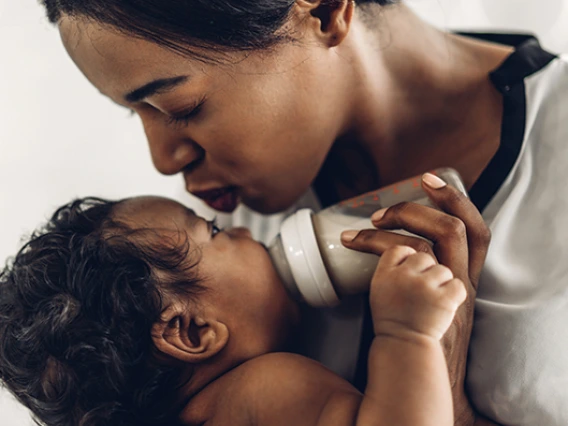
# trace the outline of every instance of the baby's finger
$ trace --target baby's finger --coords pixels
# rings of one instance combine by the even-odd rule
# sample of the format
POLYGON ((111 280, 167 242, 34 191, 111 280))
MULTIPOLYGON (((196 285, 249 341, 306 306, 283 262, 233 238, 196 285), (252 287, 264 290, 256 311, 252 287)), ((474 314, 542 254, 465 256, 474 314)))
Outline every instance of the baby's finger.
POLYGON ((431 269, 433 266, 437 265, 437 262, 433 256, 429 254, 420 252, 408 257, 404 262, 404 265, 410 268, 414 271, 420 272, 424 272, 431 269))
POLYGON ((463 282, 458 278, 454 278, 440 285, 440 289, 443 290, 447 297, 455 303, 455 309, 457 310, 459 306, 463 304, 467 298, 467 293, 466 288, 463 282))
POLYGON ((428 282, 432 284, 432 286, 436 288, 441 286, 445 283, 453 279, 454 275, 450 269, 442 265, 435 265, 424 271, 423 271, 422 275, 426 280, 428 282))
POLYGON ((426 238, 435 243, 434 252, 438 261, 456 271, 467 272, 469 266, 467 236, 464 224, 460 219, 449 214, 434 208, 410 202, 402 202, 382 211, 378 211, 372 218, 374 225, 381 229, 403 229, 407 231, 426 238), (379 221, 376 217, 383 214, 379 221))
POLYGON ((404 262, 412 256, 418 253, 412 247, 406 246, 394 246, 383 253, 379 261, 378 269, 397 266, 404 262))

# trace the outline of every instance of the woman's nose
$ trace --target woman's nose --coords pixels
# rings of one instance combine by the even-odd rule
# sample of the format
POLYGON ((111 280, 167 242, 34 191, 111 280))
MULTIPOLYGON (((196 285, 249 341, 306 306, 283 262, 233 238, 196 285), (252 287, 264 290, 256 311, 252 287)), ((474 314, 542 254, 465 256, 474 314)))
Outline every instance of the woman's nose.
POLYGON ((161 174, 168 175, 173 175, 196 164, 202 159, 204 152, 202 148, 181 131, 172 129, 160 124, 150 122, 146 123, 143 119, 144 127, 148 142, 153 163, 155 167, 161 174))

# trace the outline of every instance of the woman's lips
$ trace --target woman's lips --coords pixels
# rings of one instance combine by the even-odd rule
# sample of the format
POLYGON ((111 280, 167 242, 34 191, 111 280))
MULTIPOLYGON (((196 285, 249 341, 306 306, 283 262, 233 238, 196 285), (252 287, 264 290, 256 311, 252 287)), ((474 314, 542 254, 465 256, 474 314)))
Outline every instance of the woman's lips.
POLYGON ((201 191, 193 192, 193 194, 201 199, 209 206, 216 210, 228 213, 234 212, 239 202, 239 199, 236 187, 226 187, 205 191, 201 191))

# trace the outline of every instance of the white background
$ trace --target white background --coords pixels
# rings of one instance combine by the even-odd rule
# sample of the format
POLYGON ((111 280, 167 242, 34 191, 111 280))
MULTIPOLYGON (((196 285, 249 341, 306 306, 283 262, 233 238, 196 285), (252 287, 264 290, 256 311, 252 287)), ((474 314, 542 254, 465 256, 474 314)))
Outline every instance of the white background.
MULTIPOLYGON (((125 110, 115 106, 98 94, 75 68, 61 46, 57 31, 47 23, 43 10, 34 0, 0 0, 0 264, 18 248, 21 237, 35 228, 56 207, 78 196, 97 195, 113 199, 138 194, 156 194, 189 200, 189 196, 181 195, 180 177, 161 177, 152 167, 140 123, 125 110)), ((556 52, 568 52, 568 0, 407 0, 417 12, 440 27, 456 29, 481 29, 529 31, 537 34, 545 47, 556 52)), ((33 424, 24 408, 15 403, 8 393, 0 389, 0 426, 27 426, 33 424)))

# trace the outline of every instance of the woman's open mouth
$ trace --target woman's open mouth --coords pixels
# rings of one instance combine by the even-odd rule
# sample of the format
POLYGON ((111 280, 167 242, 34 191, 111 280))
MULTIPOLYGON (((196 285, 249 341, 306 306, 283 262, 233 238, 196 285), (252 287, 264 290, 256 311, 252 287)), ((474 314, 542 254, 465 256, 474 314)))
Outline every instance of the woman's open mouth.
POLYGON ((232 187, 228 187, 202 191, 193 192, 192 194, 203 200, 206 204, 216 210, 228 213, 234 212, 239 202, 239 198, 237 190, 237 187, 233 186, 232 187))

